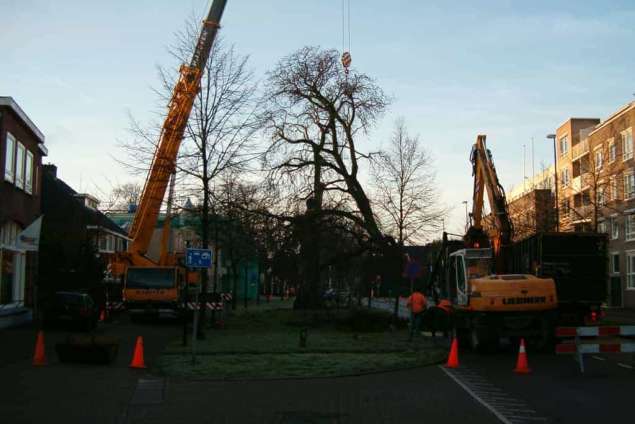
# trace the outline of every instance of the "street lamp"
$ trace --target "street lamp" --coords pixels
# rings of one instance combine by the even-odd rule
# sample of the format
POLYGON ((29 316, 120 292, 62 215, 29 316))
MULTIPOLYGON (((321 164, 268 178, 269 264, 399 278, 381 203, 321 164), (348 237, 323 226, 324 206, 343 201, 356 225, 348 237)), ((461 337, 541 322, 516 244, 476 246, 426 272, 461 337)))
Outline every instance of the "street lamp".
POLYGON ((557 164, 556 141, 556 134, 549 134, 545 137, 548 139, 553 139, 554 165, 554 172, 555 176, 554 180, 555 184, 555 199, 556 221, 556 231, 559 231, 559 212, 558 189, 558 175, 557 164))

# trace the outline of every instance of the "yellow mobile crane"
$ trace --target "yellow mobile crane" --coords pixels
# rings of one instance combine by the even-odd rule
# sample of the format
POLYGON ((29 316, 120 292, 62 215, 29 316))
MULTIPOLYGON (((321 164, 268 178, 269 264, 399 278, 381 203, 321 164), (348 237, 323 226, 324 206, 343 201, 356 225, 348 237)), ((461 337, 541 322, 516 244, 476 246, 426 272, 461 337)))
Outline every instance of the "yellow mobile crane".
POLYGON ((486 135, 478 135, 470 156, 474 178, 473 201, 470 226, 463 239, 464 248, 451 252, 448 246, 446 233, 437 266, 444 268, 435 272, 442 284, 441 291, 445 295, 444 310, 450 314, 459 337, 476 349, 483 350, 496 346, 501 337, 523 337, 535 345, 543 345, 550 340, 556 320, 557 298, 554 280, 550 278, 541 278, 528 274, 506 274, 503 248, 512 242, 513 227, 508 212, 504 191, 498 180, 491 153, 486 147, 486 135), (488 235, 483 228, 483 205, 486 190, 493 222, 493 229, 488 235))
POLYGON ((145 184, 139 205, 129 232, 130 241, 126 252, 117 255, 112 265, 113 275, 123 278, 123 296, 124 304, 130 312, 159 313, 176 313, 180 308, 181 292, 187 285, 187 278, 184 267, 179 264, 176 256, 168 251, 169 217, 166 217, 161 242, 161 253, 158 261, 154 261, 146 256, 164 197, 171 177, 175 172, 177 155, 196 96, 200 89, 201 78, 213 44, 227 0, 214 0, 202 28, 190 62, 181 66, 179 78, 174 88, 171 100, 168 106, 168 112, 145 184))

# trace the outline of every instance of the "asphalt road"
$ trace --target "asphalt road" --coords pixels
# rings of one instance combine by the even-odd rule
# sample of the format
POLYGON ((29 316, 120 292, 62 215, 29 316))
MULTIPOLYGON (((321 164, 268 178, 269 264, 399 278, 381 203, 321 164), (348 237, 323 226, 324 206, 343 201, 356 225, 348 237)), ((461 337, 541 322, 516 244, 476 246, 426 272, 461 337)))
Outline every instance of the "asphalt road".
POLYGON ((632 356, 618 355, 587 356, 586 373, 582 375, 572 357, 529 353, 530 375, 518 375, 512 372, 517 357, 514 349, 492 355, 460 354, 461 367, 455 371, 439 366, 354 377, 304 380, 214 381, 168 380, 147 370, 132 370, 128 368, 136 335, 144 335, 146 362, 150 367, 167 341, 179 336, 181 328, 173 324, 132 324, 124 318, 119 322, 102 325, 99 332, 120 337, 121 346, 117 362, 109 366, 71 365, 58 363, 53 350, 53 343, 66 337, 67 331, 48 331, 46 337, 49 366, 40 368, 31 367, 31 360, 35 335, 34 329, 0 330, 0 416, 3 422, 26 423, 57 421, 68 423, 172 423, 193 421, 205 423, 420 423, 432 422, 453 423, 586 423, 630 421, 632 396, 635 379, 632 356))
POLYGON ((117 336, 120 340, 120 348, 116 363, 105 366, 59 363, 54 350, 54 344, 64 339, 71 331, 63 329, 48 330, 44 333, 48 365, 44 367, 31 367, 36 331, 31 327, 0 330, 0 421, 10 423, 32 423, 53 422, 76 423, 118 423, 124 414, 136 387, 139 378, 149 374, 148 370, 135 370, 128 367, 138 334, 144 337, 145 362, 150 367, 168 340, 178 336, 181 328, 173 324, 131 324, 125 315, 117 321, 107 324, 101 324, 95 333, 117 336))

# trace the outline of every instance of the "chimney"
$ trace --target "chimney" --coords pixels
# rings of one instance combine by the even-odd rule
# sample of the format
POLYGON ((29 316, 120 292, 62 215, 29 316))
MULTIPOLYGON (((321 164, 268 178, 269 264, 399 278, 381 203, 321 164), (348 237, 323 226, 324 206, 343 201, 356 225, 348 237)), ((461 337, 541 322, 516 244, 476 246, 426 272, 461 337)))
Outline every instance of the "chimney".
POLYGON ((50 163, 48 164, 43 165, 43 169, 45 173, 47 173, 52 176, 53 176, 54 179, 57 179, 57 166, 56 166, 53 164, 50 163))

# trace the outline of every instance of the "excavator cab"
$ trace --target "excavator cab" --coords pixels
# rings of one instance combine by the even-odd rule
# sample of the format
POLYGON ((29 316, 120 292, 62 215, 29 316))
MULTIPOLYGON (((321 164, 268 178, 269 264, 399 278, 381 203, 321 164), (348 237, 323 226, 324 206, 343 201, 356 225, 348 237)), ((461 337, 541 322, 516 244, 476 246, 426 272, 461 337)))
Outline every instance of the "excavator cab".
POLYGON ((449 274, 446 279, 449 285, 448 292, 454 303, 460 306, 466 306, 469 304, 470 284, 471 280, 487 276, 491 274, 492 270, 492 253, 490 248, 483 249, 462 249, 450 254, 449 267, 449 274))

